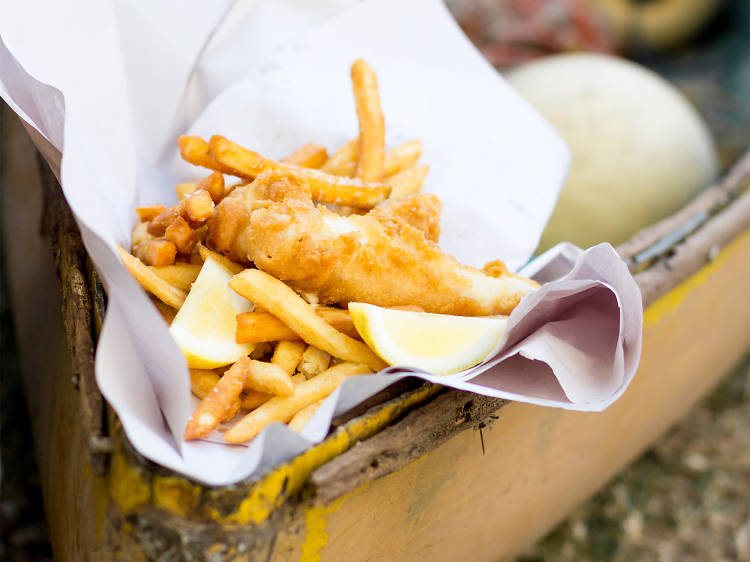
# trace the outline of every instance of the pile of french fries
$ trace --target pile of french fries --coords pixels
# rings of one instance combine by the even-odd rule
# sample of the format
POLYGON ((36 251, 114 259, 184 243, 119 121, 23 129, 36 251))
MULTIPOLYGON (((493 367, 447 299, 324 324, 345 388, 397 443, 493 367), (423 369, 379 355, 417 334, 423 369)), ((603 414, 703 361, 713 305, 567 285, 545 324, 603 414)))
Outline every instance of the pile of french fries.
POLYGON ((281 281, 247 264, 235 263, 205 245, 208 222, 216 205, 237 187, 248 184, 264 172, 271 170, 301 179, 310 189, 315 200, 329 205, 343 215, 366 211, 388 198, 399 198, 420 191, 429 167, 417 164, 421 151, 421 141, 415 140, 386 151, 384 122, 375 72, 361 59, 353 64, 351 74, 360 135, 342 146, 330 158, 325 147, 311 143, 279 161, 266 158, 217 134, 208 141, 196 136, 180 136, 178 144, 183 160, 212 171, 198 182, 176 185, 178 203, 171 207, 156 205, 136 209, 139 220, 132 233, 131 254, 119 247, 122 262, 151 297, 167 323, 171 323, 186 298, 206 259, 213 258, 235 275, 228 286, 254 304, 253 311, 237 315, 236 342, 256 344, 252 353, 227 367, 212 370, 190 369, 192 391, 201 401, 187 425, 185 439, 203 438, 217 428, 225 428, 224 439, 230 443, 245 443, 274 421, 286 423, 297 431, 302 430, 328 395, 348 376, 374 372, 387 365, 362 342, 346 309, 317 306, 313 295, 299 295, 281 281), (239 178, 232 184, 226 183, 225 176, 239 178))

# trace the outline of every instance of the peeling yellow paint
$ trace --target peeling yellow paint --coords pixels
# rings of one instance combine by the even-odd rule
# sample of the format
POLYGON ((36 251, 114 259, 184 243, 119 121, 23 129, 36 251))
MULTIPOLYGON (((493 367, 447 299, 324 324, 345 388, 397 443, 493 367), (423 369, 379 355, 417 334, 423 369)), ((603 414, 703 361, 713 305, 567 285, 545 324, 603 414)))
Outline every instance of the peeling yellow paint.
POLYGON ((110 477, 109 481, 110 489, 110 495, 123 513, 128 513, 138 506, 147 503, 151 497, 150 487, 143 477, 143 472, 140 467, 130 464, 124 455, 121 446, 116 446, 111 458, 110 477))
POLYGON ((193 484, 182 478, 173 476, 154 476, 153 481, 153 486, 154 504, 159 507, 175 514, 185 517, 196 508, 200 499, 201 487, 193 484))
POLYGON ((355 422, 345 430, 339 430, 322 442, 286 463, 280 466, 257 482, 232 513, 224 515, 214 508, 208 508, 208 515, 221 524, 231 523, 238 524, 254 523, 259 524, 267 520, 273 510, 281 506, 288 497, 300 489, 312 471, 344 452, 356 441, 370 436, 386 425, 404 410, 413 404, 421 402, 438 391, 438 387, 427 386, 404 399, 390 405, 355 422))
POLYGON ((721 267, 724 262, 742 246, 750 240, 750 230, 736 238, 722 250, 715 259, 697 272, 680 283, 674 288, 654 302, 644 312, 644 326, 647 327, 660 322, 662 318, 679 307, 686 297, 699 287, 704 284, 717 269, 721 267))
POLYGON ((328 542, 328 533, 326 532, 327 522, 326 516, 340 509, 345 500, 351 493, 342 496, 325 505, 305 508, 305 520, 306 530, 304 540, 301 546, 301 551, 300 562, 319 562, 321 559, 321 552, 328 542))

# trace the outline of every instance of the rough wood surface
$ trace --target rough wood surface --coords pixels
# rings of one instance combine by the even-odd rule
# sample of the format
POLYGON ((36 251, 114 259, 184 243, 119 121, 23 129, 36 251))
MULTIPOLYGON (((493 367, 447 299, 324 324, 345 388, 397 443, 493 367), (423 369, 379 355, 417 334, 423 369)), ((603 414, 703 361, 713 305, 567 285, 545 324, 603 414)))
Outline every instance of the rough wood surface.
POLYGON ((716 185, 701 192, 687 205, 671 216, 653 225, 642 230, 626 242, 617 247, 617 251, 623 259, 628 260, 651 246, 670 233, 678 229, 693 217, 700 213, 710 211, 715 208, 727 204, 747 187, 750 180, 750 149, 738 161, 724 178, 716 185))
POLYGON ((508 401, 452 390, 440 394, 428 403, 406 415, 401 421, 383 430, 367 440, 359 442, 347 452, 319 468, 311 474, 310 482, 315 490, 315 502, 320 504, 330 501, 364 483, 392 473, 406 464, 423 456, 446 441, 455 434, 470 428, 482 430, 492 414, 500 409, 508 401))
POLYGON ((89 284, 95 275, 86 254, 77 225, 63 196, 59 185, 46 162, 39 157, 37 161, 41 176, 44 193, 43 227, 49 239, 55 265, 62 302, 62 315, 73 369, 73 384, 78 388, 81 421, 86 432, 90 437, 88 444, 90 466, 96 475, 105 473, 108 445, 105 435, 103 399, 96 384, 94 367, 95 335, 96 327, 93 316, 96 307, 89 284))
MULTIPOLYGON (((651 303, 710 261, 730 242, 742 232, 750 228, 750 192, 747 192, 722 211, 686 240, 676 245, 671 252, 647 269, 633 275, 642 291, 643 301, 645 306, 651 303)), ((750 279, 746 283, 750 287, 750 279)))

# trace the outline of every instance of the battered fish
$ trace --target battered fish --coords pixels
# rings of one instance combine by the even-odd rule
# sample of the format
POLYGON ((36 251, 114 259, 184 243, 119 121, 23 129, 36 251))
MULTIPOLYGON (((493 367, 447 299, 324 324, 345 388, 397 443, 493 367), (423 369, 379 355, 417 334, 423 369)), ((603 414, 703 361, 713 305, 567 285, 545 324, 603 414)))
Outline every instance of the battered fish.
POLYGON ((207 244, 236 261, 254 264, 260 269, 284 281, 297 291, 317 294, 321 304, 364 302, 386 307, 408 305, 418 305, 428 312, 469 316, 508 314, 524 296, 538 287, 536 282, 507 273, 492 277, 477 269, 461 265, 457 260, 446 254, 420 230, 382 208, 376 208, 365 215, 341 216, 313 203, 309 189, 298 179, 275 172, 267 172, 258 177, 251 185, 240 187, 218 205, 209 223, 207 244))

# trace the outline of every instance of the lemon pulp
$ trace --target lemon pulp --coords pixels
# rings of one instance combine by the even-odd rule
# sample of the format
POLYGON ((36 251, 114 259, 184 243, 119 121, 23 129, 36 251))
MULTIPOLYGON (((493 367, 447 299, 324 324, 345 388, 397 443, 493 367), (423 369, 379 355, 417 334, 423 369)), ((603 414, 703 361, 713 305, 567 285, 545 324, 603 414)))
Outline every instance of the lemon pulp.
POLYGON ((189 367, 209 369, 228 365, 249 354, 254 348, 253 344, 236 344, 236 314, 252 310, 252 303, 237 294, 227 286, 234 274, 216 261, 209 257, 205 262, 184 303, 175 317, 170 327, 170 331, 186 358, 189 367))
POLYGON ((464 317, 387 309, 363 303, 350 303, 349 309, 355 326, 366 343, 384 360, 391 365, 417 368, 438 375, 455 373, 472 367, 483 361, 496 347, 505 329, 507 318, 496 318, 464 317))

